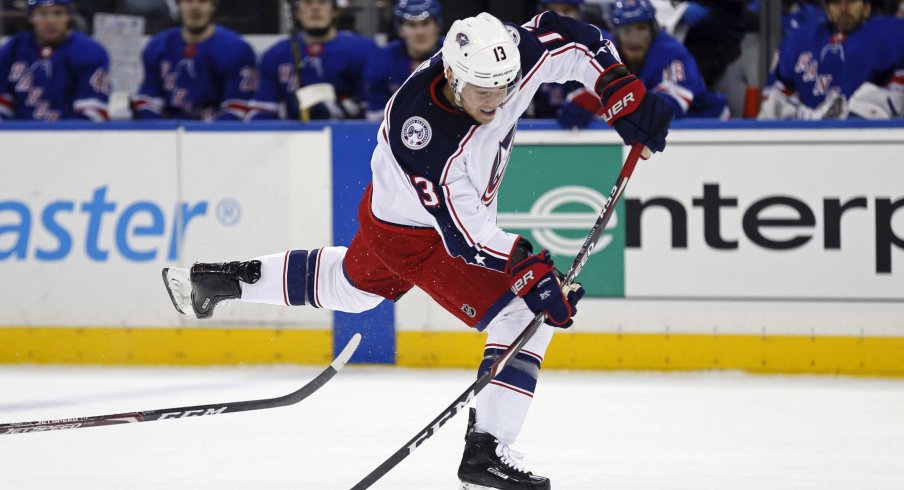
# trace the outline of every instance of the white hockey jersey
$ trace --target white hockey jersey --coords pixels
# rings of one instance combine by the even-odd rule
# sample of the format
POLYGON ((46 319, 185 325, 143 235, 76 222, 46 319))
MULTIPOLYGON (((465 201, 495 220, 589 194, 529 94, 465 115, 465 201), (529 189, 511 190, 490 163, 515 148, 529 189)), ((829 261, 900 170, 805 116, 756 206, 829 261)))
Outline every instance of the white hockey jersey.
POLYGON ((522 26, 506 25, 520 51, 523 76, 515 90, 488 124, 478 124, 470 116, 454 107, 440 92, 444 80, 442 59, 439 53, 423 64, 402 86, 387 104, 371 164, 373 176, 372 212, 377 219, 401 226, 435 228, 441 236, 447 252, 470 263, 499 271, 504 271, 518 237, 499 228, 497 224, 497 194, 509 162, 517 124, 541 83, 578 80, 595 92, 604 74, 621 63, 611 42, 594 26, 546 11, 522 26))

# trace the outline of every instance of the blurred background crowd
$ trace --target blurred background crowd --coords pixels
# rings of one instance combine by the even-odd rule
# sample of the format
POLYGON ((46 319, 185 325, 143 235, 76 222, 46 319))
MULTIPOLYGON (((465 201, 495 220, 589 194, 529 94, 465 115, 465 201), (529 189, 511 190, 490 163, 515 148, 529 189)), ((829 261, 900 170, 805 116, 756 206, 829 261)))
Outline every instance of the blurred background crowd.
MULTIPOLYGON (((85 119, 100 122, 112 119, 267 120, 381 119, 386 102, 410 73, 441 48, 444 32, 454 20, 487 11, 503 20, 521 24, 546 10, 595 25, 614 43, 627 68, 672 105, 679 117, 723 119, 735 118, 790 119, 901 118, 904 113, 904 0, 303 0, 0 0, 0 120, 38 120, 85 119)), ((601 110, 596 94, 577 83, 544 85, 526 116, 555 119, 565 128, 585 128, 601 110)))

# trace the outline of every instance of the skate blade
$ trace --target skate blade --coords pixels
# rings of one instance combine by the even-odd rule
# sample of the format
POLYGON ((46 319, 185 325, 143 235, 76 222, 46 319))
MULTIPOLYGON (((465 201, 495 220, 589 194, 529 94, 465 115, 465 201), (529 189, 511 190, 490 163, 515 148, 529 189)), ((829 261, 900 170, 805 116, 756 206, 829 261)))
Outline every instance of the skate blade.
POLYGON ((162 272, 163 280, 170 298, 175 308, 179 313, 186 314, 193 311, 191 299, 191 284, 189 270, 184 268, 164 268, 162 272))
POLYGON ((498 490, 491 487, 480 485, 471 483, 461 482, 460 490, 498 490))

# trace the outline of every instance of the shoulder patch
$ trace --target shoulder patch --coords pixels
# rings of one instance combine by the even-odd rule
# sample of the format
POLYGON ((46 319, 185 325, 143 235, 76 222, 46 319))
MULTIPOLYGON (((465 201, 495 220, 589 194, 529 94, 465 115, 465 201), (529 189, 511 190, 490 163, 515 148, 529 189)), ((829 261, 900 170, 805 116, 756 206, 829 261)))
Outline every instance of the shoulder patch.
POLYGON ((426 119, 418 116, 413 116, 406 120, 402 126, 401 134, 403 144, 408 148, 412 150, 420 150, 427 146, 432 137, 432 128, 426 119))
POLYGON ((510 34, 516 46, 520 44, 521 37, 520 39, 520 34, 517 29, 511 26, 507 25, 505 25, 506 28, 510 34))

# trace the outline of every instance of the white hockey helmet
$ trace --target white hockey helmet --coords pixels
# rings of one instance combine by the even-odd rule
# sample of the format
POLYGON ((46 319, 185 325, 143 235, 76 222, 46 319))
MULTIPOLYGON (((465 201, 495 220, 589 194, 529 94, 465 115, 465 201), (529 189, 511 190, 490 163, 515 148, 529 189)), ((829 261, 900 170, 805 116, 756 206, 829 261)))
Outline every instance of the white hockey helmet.
POLYGON ((454 21, 446 36, 441 50, 444 68, 451 68, 452 74, 451 87, 458 105, 461 105, 461 92, 466 84, 488 88, 507 87, 510 95, 521 78, 521 65, 520 54, 516 41, 518 35, 516 30, 508 28, 497 18, 487 13, 481 13, 476 16, 454 21))

